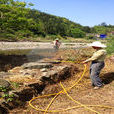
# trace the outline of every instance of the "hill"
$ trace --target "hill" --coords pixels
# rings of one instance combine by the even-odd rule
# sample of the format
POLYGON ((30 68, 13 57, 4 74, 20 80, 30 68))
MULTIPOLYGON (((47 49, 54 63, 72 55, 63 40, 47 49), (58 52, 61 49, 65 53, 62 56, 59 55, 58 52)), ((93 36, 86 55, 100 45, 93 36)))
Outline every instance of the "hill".
POLYGON ((29 40, 29 38, 34 37, 39 37, 37 36, 44 37, 48 35, 51 36, 57 35, 60 36, 80 37, 84 37, 85 36, 85 32, 83 30, 83 26, 81 26, 81 25, 68 20, 68 19, 65 18, 52 15, 33 9, 29 8, 34 4, 28 3, 11 0, 0 0, 0 40, 16 41, 24 39, 29 40))
POLYGON ((88 38, 94 37, 96 33, 97 34, 107 34, 112 32, 113 30, 114 32, 114 26, 112 25, 108 25, 104 22, 99 25, 93 26, 95 27, 83 26, 77 23, 71 21, 63 17, 56 16, 39 11, 35 9, 31 9, 30 7, 34 5, 31 3, 22 2, 17 0, 0 0, 0 41, 37 41, 38 37, 39 37, 42 39, 50 39, 52 40, 56 38, 56 37, 63 38, 71 37, 78 38, 82 38, 86 37, 86 33, 90 33, 89 37, 88 38))

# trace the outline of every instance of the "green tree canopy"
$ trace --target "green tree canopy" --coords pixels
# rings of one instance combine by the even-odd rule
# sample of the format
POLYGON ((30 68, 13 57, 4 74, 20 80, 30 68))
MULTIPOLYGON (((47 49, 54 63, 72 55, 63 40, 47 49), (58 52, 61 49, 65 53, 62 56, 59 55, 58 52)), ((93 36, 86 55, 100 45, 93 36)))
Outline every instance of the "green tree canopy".
POLYGON ((71 28, 71 33, 72 37, 79 38, 81 38, 85 36, 85 32, 84 32, 78 28, 73 28, 72 30, 71 28))

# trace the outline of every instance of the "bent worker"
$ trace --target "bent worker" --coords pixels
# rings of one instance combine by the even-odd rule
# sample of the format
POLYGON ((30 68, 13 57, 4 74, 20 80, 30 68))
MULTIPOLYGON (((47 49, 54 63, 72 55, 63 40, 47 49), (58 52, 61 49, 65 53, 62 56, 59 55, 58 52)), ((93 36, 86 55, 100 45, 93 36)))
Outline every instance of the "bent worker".
POLYGON ((104 60, 106 56, 106 50, 104 48, 107 46, 98 41, 96 41, 94 42, 88 46, 92 46, 96 51, 91 58, 87 59, 88 60, 83 61, 84 64, 89 62, 92 61, 90 68, 90 77, 92 82, 92 86, 94 86, 94 89, 98 89, 103 86, 103 84, 99 76, 100 72, 104 67, 105 65, 104 60))
POLYGON ((54 42, 53 41, 55 51, 58 51, 59 47, 60 47, 61 43, 57 37, 54 42))

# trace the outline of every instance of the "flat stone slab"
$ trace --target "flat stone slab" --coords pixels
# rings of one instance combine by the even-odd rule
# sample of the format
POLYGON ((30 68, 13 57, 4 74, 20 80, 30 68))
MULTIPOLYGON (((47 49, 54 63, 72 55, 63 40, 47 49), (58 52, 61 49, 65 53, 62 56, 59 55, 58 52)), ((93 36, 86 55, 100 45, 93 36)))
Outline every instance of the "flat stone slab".
POLYGON ((26 63, 21 66, 22 68, 27 69, 36 69, 47 68, 51 68, 52 66, 52 64, 50 63, 46 63, 34 62, 29 62, 31 63, 26 63))

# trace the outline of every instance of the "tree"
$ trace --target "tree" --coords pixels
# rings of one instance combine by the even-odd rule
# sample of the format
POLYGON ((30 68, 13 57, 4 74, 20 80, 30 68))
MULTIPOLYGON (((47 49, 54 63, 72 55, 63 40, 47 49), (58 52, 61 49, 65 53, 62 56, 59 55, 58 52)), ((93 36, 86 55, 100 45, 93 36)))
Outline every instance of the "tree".
POLYGON ((107 34, 107 28, 103 26, 94 26, 95 33, 102 34, 107 34))
POLYGON ((1 31, 0 38, 2 38, 9 39, 13 41, 14 39, 17 40, 27 37, 27 38, 37 36, 53 35, 64 36, 80 37, 84 37, 86 32, 90 32, 90 28, 88 27, 84 27, 79 24, 68 20, 68 19, 52 15, 36 10, 30 9, 29 5, 30 6, 34 6, 33 5, 32 3, 28 3, 17 0, 0 0, 0 33, 1 31))
POLYGON ((83 31, 87 33, 91 33, 91 28, 88 26, 84 26, 82 29, 83 31))
POLYGON ((104 22, 103 22, 99 25, 102 26, 107 27, 108 25, 104 22))
POLYGON ((83 38, 85 36, 85 32, 84 32, 78 28, 74 28, 72 29, 71 30, 71 36, 77 38, 83 38))

